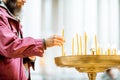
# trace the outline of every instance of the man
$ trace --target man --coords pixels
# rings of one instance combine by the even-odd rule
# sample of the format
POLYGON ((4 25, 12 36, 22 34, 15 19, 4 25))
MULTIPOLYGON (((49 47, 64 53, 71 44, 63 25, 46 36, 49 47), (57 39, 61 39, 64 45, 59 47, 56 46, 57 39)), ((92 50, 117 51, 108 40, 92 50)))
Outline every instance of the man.
POLYGON ((120 73, 118 69, 116 68, 110 68, 108 69, 107 69, 105 73, 103 75, 101 80, 120 80, 120 73))
POLYGON ((30 37, 23 38, 22 35, 21 26, 19 21, 21 21, 16 17, 18 17, 22 7, 26 1, 24 0, 1 0, 0 3, 0 80, 27 80, 23 66, 23 58, 26 57, 34 56, 38 56, 42 57, 45 49, 49 47, 56 46, 60 46, 64 43, 64 39, 61 37, 56 35, 46 39, 34 39, 30 37))
POLYGON ((114 80, 114 74, 113 74, 111 69, 108 69, 107 68, 106 73, 111 80, 114 80))

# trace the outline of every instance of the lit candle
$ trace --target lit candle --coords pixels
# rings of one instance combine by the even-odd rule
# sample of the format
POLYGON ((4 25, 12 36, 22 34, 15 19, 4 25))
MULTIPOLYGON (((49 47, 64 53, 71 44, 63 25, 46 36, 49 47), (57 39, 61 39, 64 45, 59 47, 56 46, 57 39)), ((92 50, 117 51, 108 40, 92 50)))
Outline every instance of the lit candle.
POLYGON ((87 53, 87 36, 85 31, 84 36, 84 52, 86 56, 87 53))
POLYGON ((76 38, 77 44, 77 53, 79 56, 79 45, 78 34, 76 34, 76 38))
MULTIPOLYGON (((64 47, 64 43, 62 46, 62 56, 65 56, 64 47)), ((62 37, 64 37, 64 28, 62 31, 62 37)))
POLYGON ((80 35, 80 48, 79 46, 80 50, 80 54, 82 55, 82 37, 80 35))
POLYGON ((98 52, 97 48, 98 50, 97 45, 97 39, 96 34, 94 39, 95 43, 95 48, 96 54, 98 54, 97 50, 98 52))
POLYGON ((108 48, 108 55, 110 55, 110 48, 108 48))
POLYGON ((72 55, 74 55, 74 37, 72 40, 72 55))

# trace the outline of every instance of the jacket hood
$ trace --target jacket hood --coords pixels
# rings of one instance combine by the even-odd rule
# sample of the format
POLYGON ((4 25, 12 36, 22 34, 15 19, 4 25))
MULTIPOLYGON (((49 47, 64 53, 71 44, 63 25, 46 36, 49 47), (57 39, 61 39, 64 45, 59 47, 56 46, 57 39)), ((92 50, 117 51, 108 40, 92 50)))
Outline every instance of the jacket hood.
POLYGON ((7 10, 8 14, 12 17, 16 19, 18 21, 20 21, 18 18, 11 13, 2 0, 0 0, 0 7, 2 7, 7 10))

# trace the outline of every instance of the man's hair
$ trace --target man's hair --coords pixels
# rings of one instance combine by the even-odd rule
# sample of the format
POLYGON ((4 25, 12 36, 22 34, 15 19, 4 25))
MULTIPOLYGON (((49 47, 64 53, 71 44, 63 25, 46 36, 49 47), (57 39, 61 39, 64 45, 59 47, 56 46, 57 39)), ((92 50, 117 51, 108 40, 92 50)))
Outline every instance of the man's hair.
POLYGON ((7 0, 5 3, 5 4, 8 9, 14 16, 19 16, 17 15, 21 12, 21 8, 17 6, 17 0, 7 0))

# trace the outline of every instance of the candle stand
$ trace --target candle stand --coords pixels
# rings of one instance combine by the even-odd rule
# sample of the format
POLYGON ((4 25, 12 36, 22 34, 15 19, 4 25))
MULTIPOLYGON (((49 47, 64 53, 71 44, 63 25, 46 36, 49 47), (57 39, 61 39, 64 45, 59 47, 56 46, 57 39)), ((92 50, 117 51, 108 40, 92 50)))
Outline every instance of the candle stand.
MULTIPOLYGON (((116 48, 111 49, 109 48, 108 47, 107 51, 103 51, 103 49, 99 47, 96 35, 95 34, 94 42, 95 42, 94 46, 95 44, 94 48, 91 49, 92 53, 91 54, 93 55, 87 55, 88 45, 87 46, 88 42, 88 38, 86 32, 84 34, 84 41, 82 41, 82 37, 81 36, 79 37, 77 33, 76 36, 76 44, 77 48, 74 48, 75 44, 75 38, 73 38, 72 43, 72 55, 70 56, 64 56, 66 55, 64 49, 64 45, 62 45, 62 56, 58 57, 55 58, 55 62, 57 66, 64 67, 72 67, 79 71, 80 72, 86 72, 88 74, 89 80, 95 80, 96 78, 96 76, 98 72, 102 72, 109 68, 114 67, 119 67, 120 65, 120 56, 116 54, 118 53, 117 52, 116 48), (83 48, 82 44, 83 45, 84 42, 84 48, 83 48), (74 51, 77 50, 77 52, 74 51), (78 54, 75 54, 76 53, 78 54)), ((64 29, 62 32, 62 36, 64 37, 64 29)))
POLYGON ((84 72, 88 73, 89 80, 95 80, 96 76, 98 72, 102 72, 109 68, 114 67, 119 67, 120 65, 120 56, 118 55, 74 55, 70 56, 66 56, 56 57, 55 60, 56 65, 62 67, 72 67, 79 71, 80 72, 84 72))

